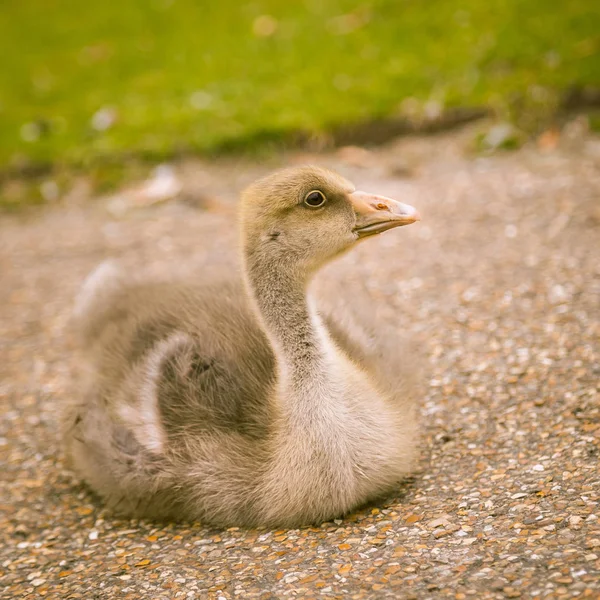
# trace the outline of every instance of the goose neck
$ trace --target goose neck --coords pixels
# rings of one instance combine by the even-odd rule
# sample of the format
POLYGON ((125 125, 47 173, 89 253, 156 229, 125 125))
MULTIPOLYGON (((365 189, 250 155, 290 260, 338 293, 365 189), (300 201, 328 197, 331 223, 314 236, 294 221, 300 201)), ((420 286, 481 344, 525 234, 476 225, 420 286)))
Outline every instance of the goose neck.
POLYGON ((308 279, 300 274, 288 271, 280 265, 267 263, 259 264, 247 262, 247 287, 261 321, 274 350, 279 369, 292 383, 299 384, 309 379, 313 381, 318 374, 324 372, 327 362, 327 335, 307 293, 308 279))

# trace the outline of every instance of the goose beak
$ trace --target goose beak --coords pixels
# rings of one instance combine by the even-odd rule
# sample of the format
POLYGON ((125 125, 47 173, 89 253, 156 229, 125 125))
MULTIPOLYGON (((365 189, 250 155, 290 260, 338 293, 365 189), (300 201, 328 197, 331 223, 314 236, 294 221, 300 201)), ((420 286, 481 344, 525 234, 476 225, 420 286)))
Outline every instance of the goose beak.
POLYGON ((356 224, 353 231, 357 234, 359 239, 379 233, 397 227, 410 224, 420 220, 420 216, 417 210, 413 207, 383 196, 374 195, 359 191, 355 191, 348 196, 356 214, 356 224))

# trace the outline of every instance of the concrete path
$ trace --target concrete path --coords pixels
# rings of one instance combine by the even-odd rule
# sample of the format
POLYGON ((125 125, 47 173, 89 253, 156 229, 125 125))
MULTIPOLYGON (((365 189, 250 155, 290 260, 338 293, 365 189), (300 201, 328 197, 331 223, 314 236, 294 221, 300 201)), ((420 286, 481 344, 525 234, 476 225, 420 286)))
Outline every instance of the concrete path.
POLYGON ((428 356, 430 366, 422 402, 422 458, 418 472, 393 497, 330 524, 290 531, 211 530, 199 524, 172 525, 114 519, 64 466, 56 432, 57 405, 71 393, 69 371, 75 359, 65 331, 72 299, 85 275, 100 261, 112 257, 133 268, 173 269, 186 262, 212 269, 227 268, 236 231, 232 216, 238 187, 279 163, 258 166, 227 161, 212 164, 193 161, 176 167, 184 186, 183 199, 152 208, 136 209, 115 201, 72 204, 0 221, 0 397, 1 403, 0 598, 114 599, 229 598, 600 598, 600 399, 600 139, 586 132, 583 122, 574 121, 555 139, 511 153, 475 158, 468 151, 474 128, 435 137, 406 138, 372 152, 351 148, 329 155, 289 155, 281 163, 313 161, 336 167, 362 187, 415 204, 423 214, 422 223, 374 239, 328 269, 324 277, 343 303, 367 292, 382 326, 403 329, 428 356))

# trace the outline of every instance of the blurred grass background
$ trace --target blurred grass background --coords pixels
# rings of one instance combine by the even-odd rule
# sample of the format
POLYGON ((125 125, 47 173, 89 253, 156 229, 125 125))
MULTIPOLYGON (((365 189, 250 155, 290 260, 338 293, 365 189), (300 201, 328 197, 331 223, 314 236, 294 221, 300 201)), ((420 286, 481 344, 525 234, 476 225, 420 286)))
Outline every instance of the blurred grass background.
POLYGON ((319 135, 338 125, 385 117, 416 119, 457 106, 490 108, 499 118, 516 121, 527 131, 535 131, 553 117, 566 91, 600 83, 600 2, 593 0, 373 0, 366 2, 343 0, 274 0, 202 2, 198 0, 131 0, 85 3, 75 0, 4 0, 0 14, 0 172, 52 165, 87 167, 106 157, 133 156, 154 162, 181 152, 212 152, 227 148, 256 146, 261 140, 283 138, 296 131, 319 135))

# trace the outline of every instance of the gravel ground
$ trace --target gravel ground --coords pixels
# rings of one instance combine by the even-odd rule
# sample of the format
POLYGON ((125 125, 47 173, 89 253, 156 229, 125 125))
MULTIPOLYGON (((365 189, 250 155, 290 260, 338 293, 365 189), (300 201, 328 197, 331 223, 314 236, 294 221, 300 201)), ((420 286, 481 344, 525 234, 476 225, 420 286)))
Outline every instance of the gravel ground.
POLYGON ((0 501, 0 598, 312 598, 600 598, 600 415, 598 385, 600 370, 600 139, 586 132, 583 120, 572 121, 562 132, 513 153, 474 158, 466 150, 473 128, 434 137, 406 138, 371 152, 354 148, 323 155, 294 154, 283 157, 281 163, 315 161, 338 168, 361 186, 414 204, 422 211, 423 222, 371 241, 328 269, 325 277, 344 303, 366 290, 383 325, 406 329, 429 356, 430 367, 422 404, 424 428, 420 469, 393 497, 334 522, 295 530, 213 530, 196 523, 179 525, 117 520, 65 469, 56 434, 57 406, 69 392, 69 369, 74 359, 65 330, 72 299, 86 273, 108 256, 136 267, 145 263, 158 271, 188 262, 222 270, 228 263, 235 232, 230 221, 238 188, 274 165, 190 162, 176 166, 184 185, 182 199, 158 206, 126 210, 117 201, 76 202, 0 222, 0 349, 2 487, 0 501))

